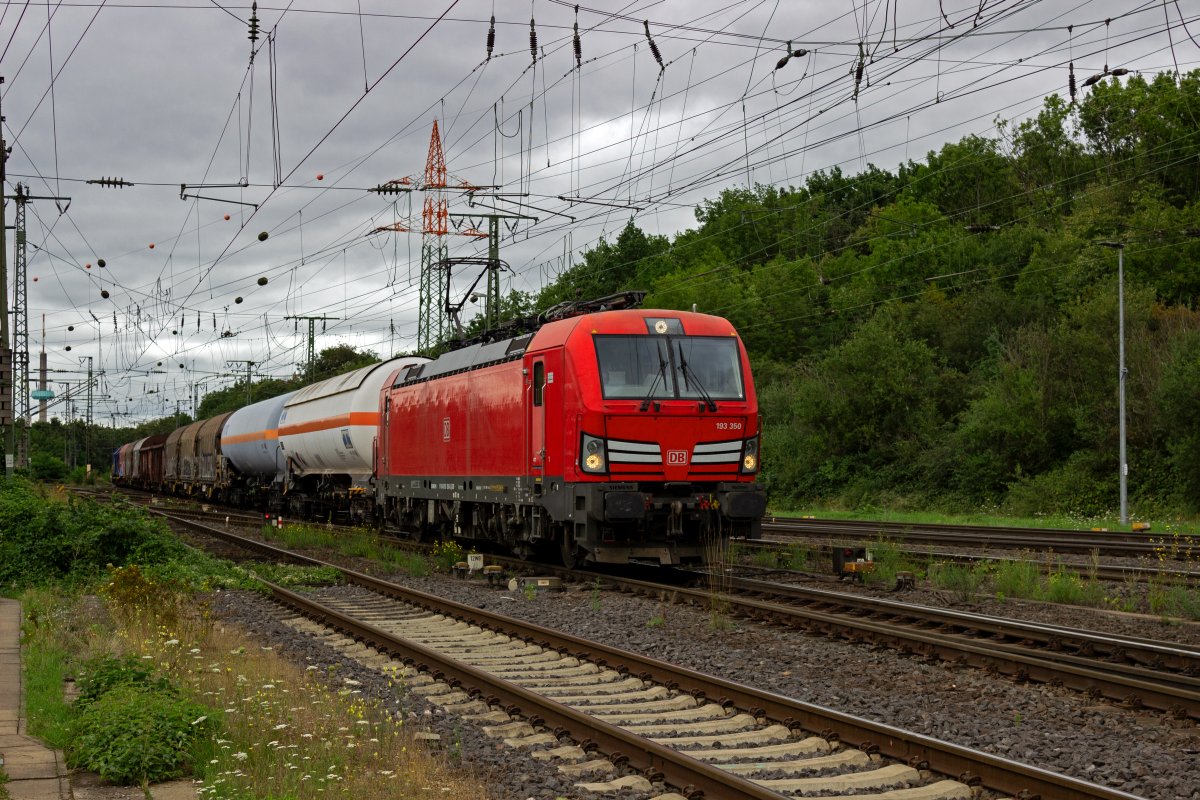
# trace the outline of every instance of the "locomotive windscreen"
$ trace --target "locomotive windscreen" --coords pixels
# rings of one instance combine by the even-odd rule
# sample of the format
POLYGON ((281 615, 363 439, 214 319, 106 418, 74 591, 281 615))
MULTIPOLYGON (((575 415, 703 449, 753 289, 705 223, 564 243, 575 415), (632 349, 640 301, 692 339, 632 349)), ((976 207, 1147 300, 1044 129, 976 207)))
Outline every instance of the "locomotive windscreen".
POLYGON ((598 335, 594 337, 603 393, 606 399, 643 399, 708 398, 715 400, 742 400, 745 396, 737 340, 731 337, 598 335))

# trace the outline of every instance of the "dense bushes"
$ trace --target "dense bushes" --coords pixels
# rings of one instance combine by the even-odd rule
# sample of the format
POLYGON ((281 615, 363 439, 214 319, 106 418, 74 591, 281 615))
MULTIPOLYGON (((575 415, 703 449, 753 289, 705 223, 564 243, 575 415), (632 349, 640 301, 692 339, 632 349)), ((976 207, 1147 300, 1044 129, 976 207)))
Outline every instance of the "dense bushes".
POLYGON ((147 784, 183 775, 190 764, 197 746, 209 736, 214 724, 205 708, 182 698, 166 678, 158 675, 140 659, 132 656, 121 658, 108 656, 86 663, 81 670, 80 692, 71 729, 71 743, 67 749, 68 766, 94 771, 106 780, 121 784, 147 784))
POLYGON ((142 512, 60 494, 50 494, 21 480, 0 484, 0 586, 19 588, 61 579, 78 580, 98 576, 109 563, 118 566, 133 563, 149 565, 162 563, 181 554, 184 548, 160 521, 149 518, 142 512))

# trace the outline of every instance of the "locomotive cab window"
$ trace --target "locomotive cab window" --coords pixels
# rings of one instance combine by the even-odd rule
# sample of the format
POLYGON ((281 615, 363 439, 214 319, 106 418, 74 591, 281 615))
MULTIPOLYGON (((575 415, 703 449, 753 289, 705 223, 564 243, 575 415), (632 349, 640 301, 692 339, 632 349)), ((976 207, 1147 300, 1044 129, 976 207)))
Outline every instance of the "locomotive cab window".
POLYGON ((710 398, 714 400, 744 400, 745 392, 737 341, 731 337, 598 335, 594 337, 603 395, 606 399, 643 399, 710 398))
POLYGON ((744 396, 740 363, 736 343, 732 338, 682 337, 673 340, 674 372, 678 396, 684 398, 702 398, 707 396, 712 399, 741 400, 744 396))
POLYGON ((543 395, 545 380, 545 366, 543 361, 538 361, 534 363, 533 372, 533 406, 538 407, 543 406, 543 395))

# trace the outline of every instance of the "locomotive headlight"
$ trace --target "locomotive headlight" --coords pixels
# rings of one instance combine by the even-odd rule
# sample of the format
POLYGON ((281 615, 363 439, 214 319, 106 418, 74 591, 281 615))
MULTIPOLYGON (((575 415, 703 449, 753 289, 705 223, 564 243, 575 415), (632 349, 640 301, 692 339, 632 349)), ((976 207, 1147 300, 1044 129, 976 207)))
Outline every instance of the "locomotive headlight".
POLYGON ((604 473, 606 469, 605 444, 603 439, 583 433, 581 444, 581 469, 587 473, 604 473))
POLYGON ((742 473, 753 473, 757 471, 758 465, 758 456, 759 442, 757 437, 744 441, 743 450, 743 455, 741 469, 742 473))

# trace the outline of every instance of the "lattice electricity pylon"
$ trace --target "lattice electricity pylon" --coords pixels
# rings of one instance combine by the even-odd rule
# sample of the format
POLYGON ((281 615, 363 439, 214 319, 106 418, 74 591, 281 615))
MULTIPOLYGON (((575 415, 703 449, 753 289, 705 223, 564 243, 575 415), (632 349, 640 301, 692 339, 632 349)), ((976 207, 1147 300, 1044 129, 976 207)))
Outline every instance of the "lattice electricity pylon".
POLYGON ((419 352, 427 352, 446 339, 449 321, 442 305, 449 273, 441 266, 449 251, 445 239, 448 230, 448 202, 445 195, 447 172, 437 119, 433 124, 424 175, 425 194, 422 217, 422 257, 419 287, 418 338, 417 347, 419 352))
POLYGON ((419 230, 422 235, 421 268, 419 283, 418 352, 428 352, 447 339, 450 331, 450 320, 445 311, 444 303, 449 279, 444 263, 448 255, 447 235, 462 235, 485 239, 488 234, 478 230, 451 230, 447 196, 449 191, 470 193, 484 188, 459 179, 450 184, 437 120, 434 120, 423 178, 419 183, 408 177, 388 181, 368 190, 382 195, 416 191, 425 192, 420 225, 408 219, 375 228, 373 233, 390 232, 412 233, 419 230))
POLYGON ((13 262, 14 267, 13 314, 13 397, 14 415, 24 419, 24 432, 17 443, 16 464, 20 467, 27 467, 30 451, 30 430, 33 420, 29 371, 30 357, 29 346, 26 227, 26 204, 32 200, 54 200, 58 206, 60 214, 65 213, 71 198, 52 196, 33 196, 24 184, 18 182, 14 196, 15 216, 14 225, 15 241, 13 262))
POLYGON ((24 420, 24 433, 17 437, 16 465, 19 469, 27 466, 29 455, 29 431, 32 420, 29 384, 29 362, 27 256, 25 223, 26 213, 26 192, 23 184, 17 183, 14 197, 15 213, 14 225, 15 243, 13 254, 14 291, 13 296, 13 340, 14 416, 24 420))

